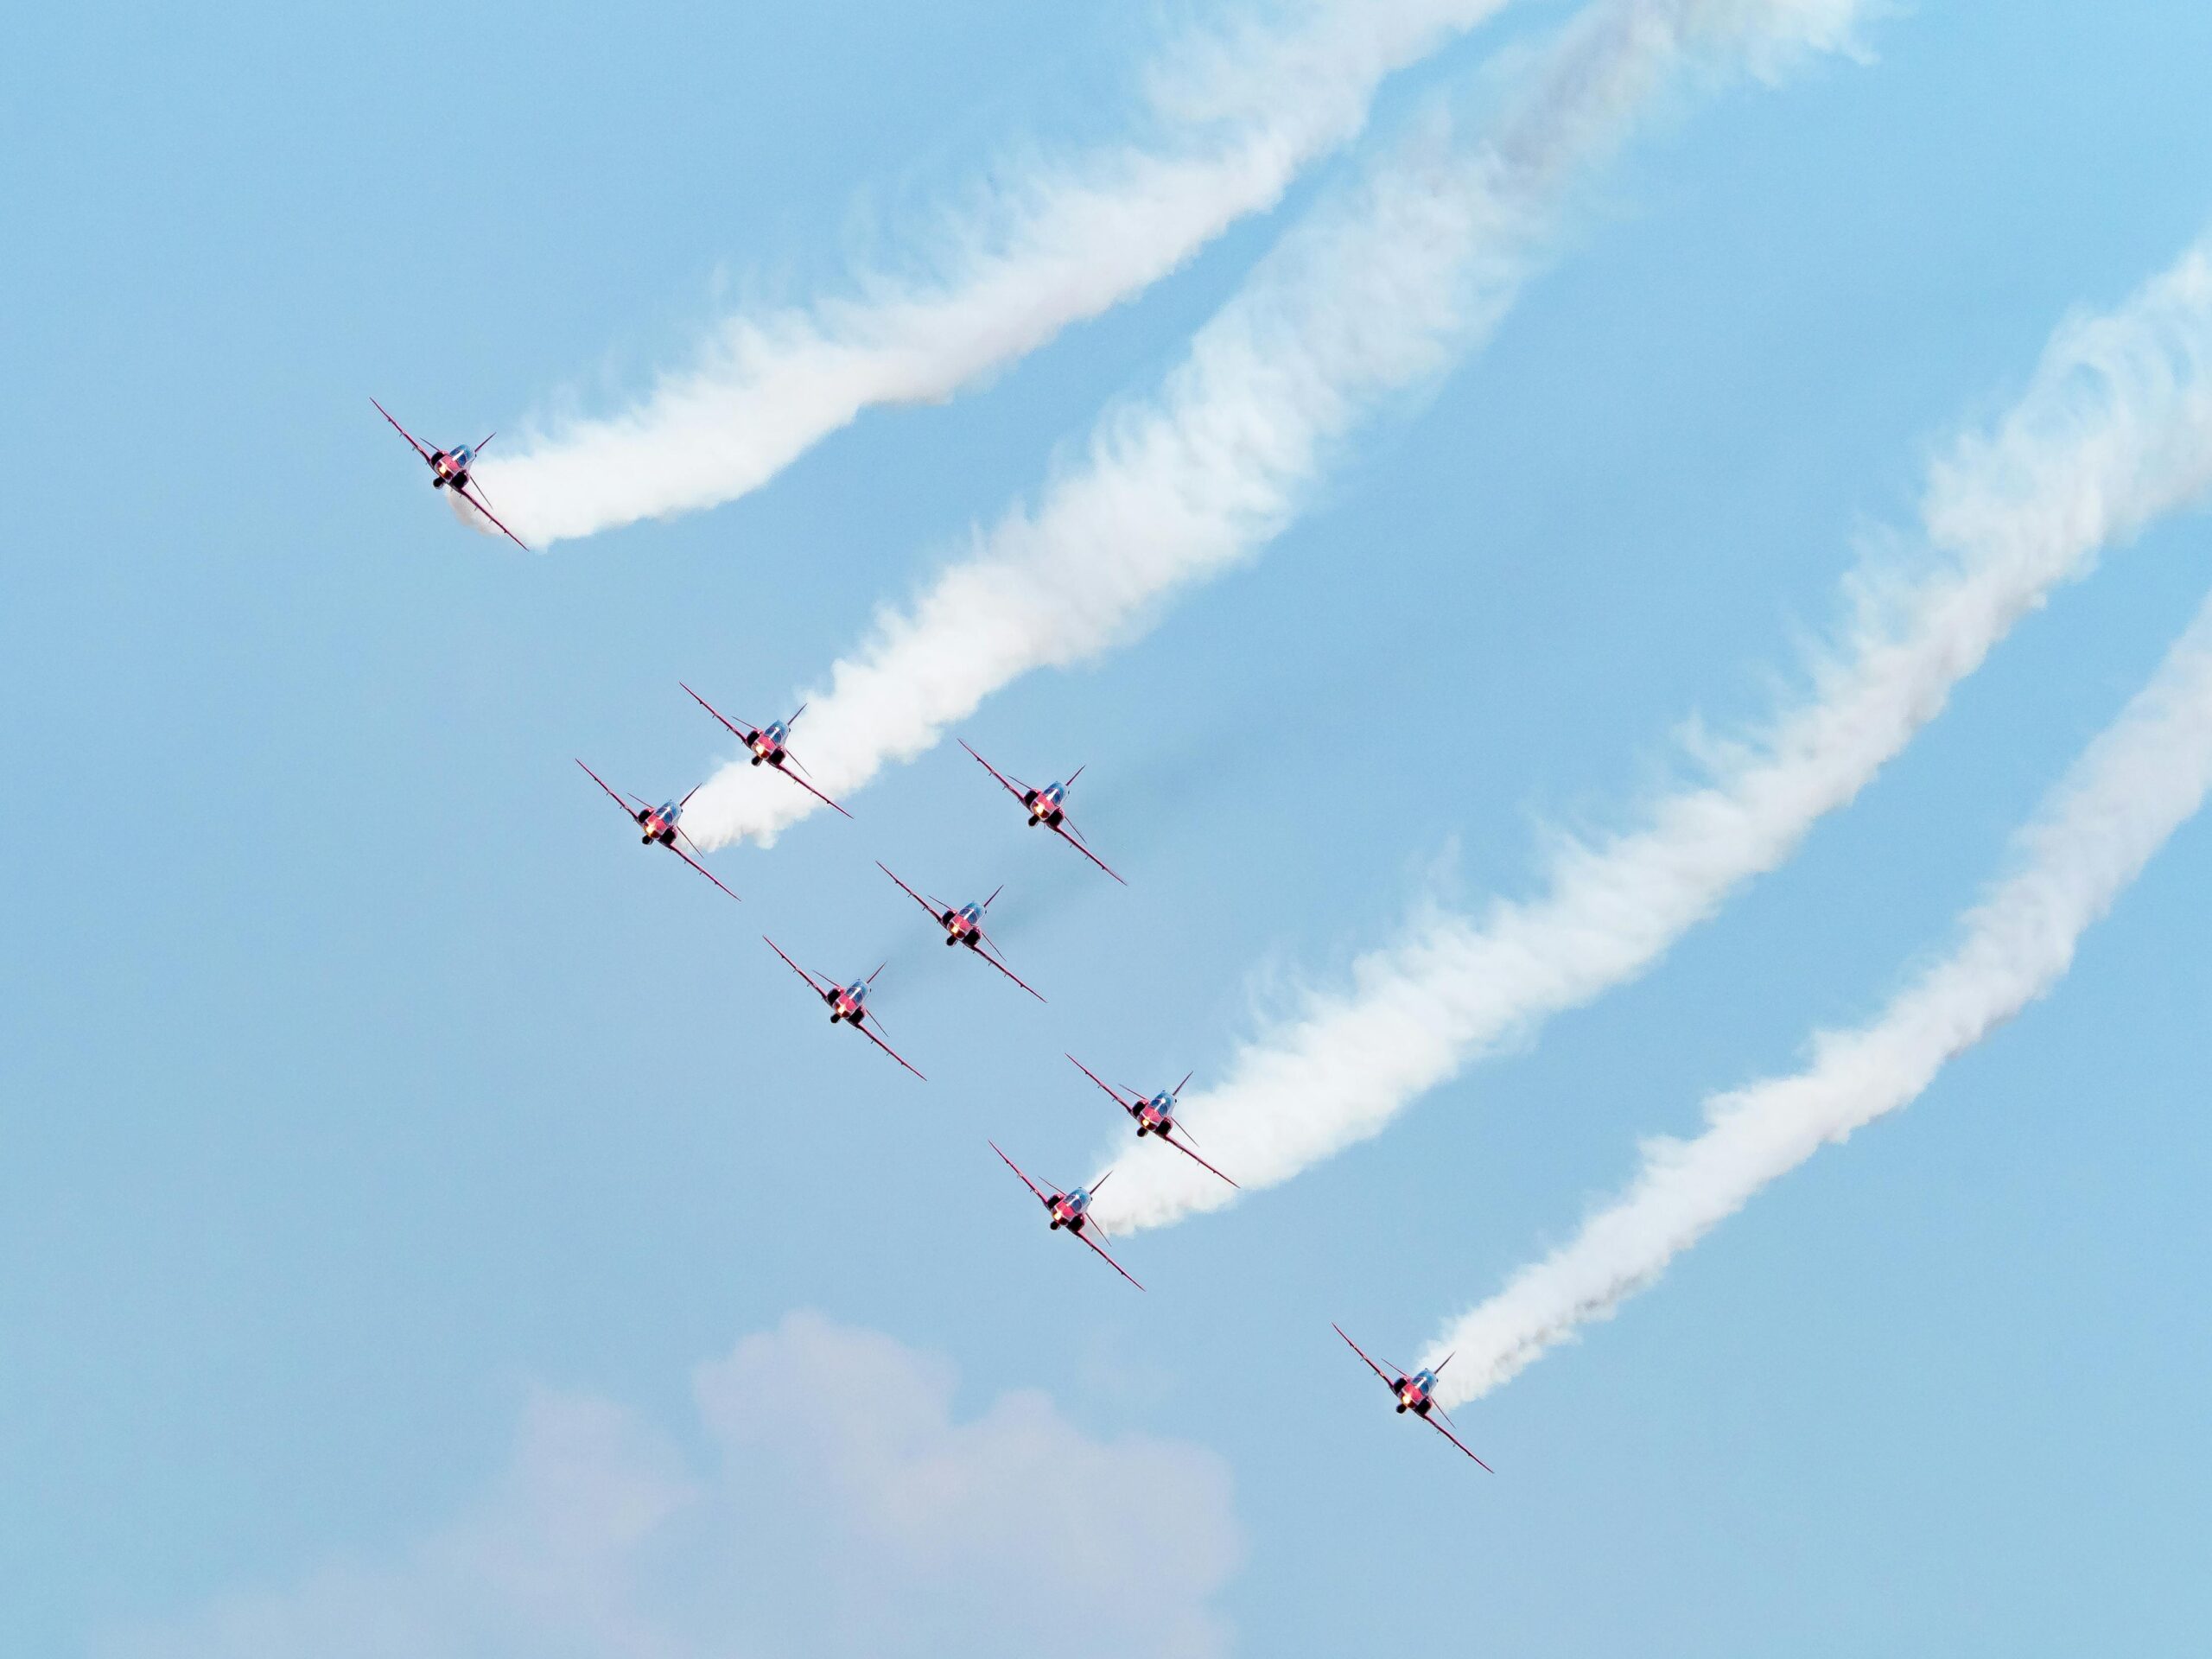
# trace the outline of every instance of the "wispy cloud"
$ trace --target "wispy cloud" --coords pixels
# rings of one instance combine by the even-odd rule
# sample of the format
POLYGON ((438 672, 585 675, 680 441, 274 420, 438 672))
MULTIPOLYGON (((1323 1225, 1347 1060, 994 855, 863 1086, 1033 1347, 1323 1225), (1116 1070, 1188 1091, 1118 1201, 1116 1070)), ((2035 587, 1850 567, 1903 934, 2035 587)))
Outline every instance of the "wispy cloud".
POLYGON ((2212 780, 2212 601, 2208 603, 2149 684, 2088 751, 2017 840, 2017 870, 1964 918, 1961 939, 1948 957, 1915 978, 1873 1021, 1854 1031, 1821 1033, 1806 1070, 1715 1096, 1706 1104, 1707 1130, 1693 1139, 1656 1138, 1643 1146, 1641 1171, 1625 1193, 1587 1218, 1573 1241, 1513 1276, 1503 1291, 1451 1324, 1427 1359, 1458 1351, 1439 1394, 1448 1406, 1477 1397, 1502 1384, 1586 1323, 1610 1317, 1624 1299, 1653 1283, 1673 1259, 1770 1184, 1830 1143, 1916 1099, 1946 1064, 2053 987, 2069 969, 2080 934, 2104 914, 2174 830, 2197 810, 2212 780))
MULTIPOLYGON (((1847 616, 1830 652, 1812 665, 1809 694, 1746 741, 1700 746, 1713 769, 1707 780, 1660 797, 1637 827, 1592 845, 1573 841, 1555 849, 1541 897, 1494 903, 1478 918, 1427 907, 1398 939, 1355 963, 1349 989, 1313 996, 1297 1019, 1239 1051, 1222 1086, 1188 1099, 1184 1110, 1210 1152, 1248 1190, 1281 1181, 1382 1128, 1414 1100, 1557 1011, 1580 1004, 1646 969, 1740 883, 1783 862, 1821 816, 1847 803, 1942 709, 1951 689, 2056 585, 2089 571, 2100 550, 2212 490, 2212 255, 2201 245, 2108 315, 2073 318, 2057 330, 2023 397, 1991 430, 1960 440, 1932 468, 1923 505, 1922 543, 1906 569, 1897 552, 1863 569, 1847 587, 1847 616)), ((1154 1152, 1120 1160, 1122 1173, 1101 1205, 1106 1221, 1129 1228, 1166 1224, 1237 1197, 1154 1152)))
POLYGON ((1226 1467, 1216 1455, 1180 1441, 1086 1436, 1038 1392, 1004 1392, 976 1417, 956 1416, 951 1368, 880 1335, 800 1314, 696 1372, 693 1392, 711 1459, 705 1467, 628 1410, 598 1398, 544 1395, 529 1407, 505 1472, 463 1513, 388 1561, 334 1563, 289 1589, 237 1594, 175 1623, 115 1634, 101 1648, 111 1659, 736 1659, 750 1656, 1030 1656, 1047 1628, 1055 1649, 1076 1655, 1157 1654, 1198 1659, 1227 1651, 1230 1632, 1212 1603, 1243 1555, 1226 1467), (1140 1548, 1144 1592, 1130 1594, 1128 1577, 1140 1548))
POLYGON ((873 405, 942 398, 1164 277, 1240 218, 1271 207, 1304 167, 1360 132, 1380 82, 1497 11, 1507 0, 1306 0, 1254 10, 1171 41, 1147 79, 1151 138, 1057 165, 1025 168, 947 221, 905 274, 862 276, 849 293, 804 308, 726 320, 685 371, 667 375, 637 407, 565 426, 483 461, 478 469, 524 538, 536 545, 726 503, 760 486, 814 444, 873 405))
MULTIPOLYGON (((1777 61, 1783 49, 1839 45, 1853 8, 1836 0, 1618 0, 1591 8, 1569 24, 1482 141, 1462 142, 1440 116, 1284 239, 1236 298, 1206 324, 1156 396, 1109 410, 1078 461, 1061 469, 1035 507, 1016 506, 905 607, 880 613, 871 638, 809 696, 806 761, 828 793, 841 797, 862 786, 882 766, 921 753, 993 692, 1032 670, 1078 661, 1135 635, 1173 593, 1247 558, 1295 517, 1334 448, 1385 398, 1433 374, 1496 324, 1546 251, 1573 188, 1686 65, 1777 61)), ((812 810, 812 801, 740 764, 715 774, 692 804, 695 833, 709 845, 770 836, 812 810)))

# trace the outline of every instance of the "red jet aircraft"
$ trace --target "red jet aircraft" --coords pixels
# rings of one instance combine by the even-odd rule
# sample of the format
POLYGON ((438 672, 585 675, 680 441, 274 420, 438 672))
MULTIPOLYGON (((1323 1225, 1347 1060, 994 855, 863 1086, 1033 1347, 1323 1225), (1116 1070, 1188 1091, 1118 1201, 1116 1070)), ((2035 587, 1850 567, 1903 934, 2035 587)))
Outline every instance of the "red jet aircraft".
POLYGON ((989 938, 982 925, 982 916, 1003 888, 999 888, 979 904, 970 901, 955 909, 933 898, 925 899, 878 860, 878 868, 936 919, 944 931, 947 947, 964 944, 971 951, 1042 1002, 1045 999, 982 945, 989 938))
POLYGON ((851 813, 799 775, 804 769, 786 747, 791 725, 804 709, 804 704, 789 718, 760 728, 728 720, 685 683, 681 688, 744 744, 751 755, 751 764, 757 767, 765 762, 849 819, 851 813))
POLYGON ((1186 1139, 1191 1132, 1174 1122, 1173 1115, 1182 1089, 1190 1080, 1190 1073, 1171 1091, 1164 1091, 1147 1096, 1139 1090, 1129 1090, 1127 1098, 1069 1053, 1066 1057, 1135 1122, 1138 1138, 1151 1135, 1178 1150, 1234 1187, 1239 1185, 1175 1137, 1173 1132, 1179 1129, 1186 1139))
POLYGON ((371 402, 432 469, 434 488, 448 488, 466 500, 518 547, 530 549, 495 516, 480 493, 470 494, 470 467, 495 434, 491 434, 474 446, 463 446, 453 450, 427 448, 402 426, 372 397, 371 402))
POLYGON ((847 1022, 917 1077, 926 1081, 926 1077, 893 1050, 865 1023, 869 1013, 864 1005, 868 991, 883 964, 864 980, 844 985, 813 976, 799 966, 764 934, 764 940, 830 1007, 830 1023, 847 1022))
POLYGON ((1001 773, 963 740, 960 745, 1027 809, 1031 827, 1043 823, 1115 880, 1126 887, 1127 881, 1089 849, 1065 815, 1065 796, 1084 768, 1079 766, 1065 782, 1051 783, 1040 789, 1030 787, 1001 773))
POLYGON ((1449 1361, 1450 1356, 1433 1370, 1424 1369, 1409 1375, 1394 1367, 1389 1371, 1375 1363, 1338 1325, 1332 1328, 1390 1389, 1396 1402, 1395 1410, 1402 1414, 1410 1409, 1488 1471, 1496 1472, 1453 1433, 1448 1416, 1433 1398, 1438 1374, 1449 1361))
POLYGON ((1103 1236, 1104 1229, 1089 1212, 1092 1195, 1108 1177, 1102 1174, 1089 1190, 1079 1188, 1065 1192, 1053 1187, 1049 1193, 1025 1173, 992 1141, 992 1148, 1044 1205, 1050 1215, 1050 1230, 1066 1230, 1113 1267, 1118 1274, 1141 1291, 1145 1288, 1088 1235, 1094 1227, 1103 1236))
POLYGON ((680 800, 666 802, 656 808, 632 796, 626 800, 613 790, 579 759, 576 763, 641 829, 643 844, 651 845, 657 842, 667 848, 734 899, 740 898, 707 868, 677 844, 679 837, 689 842, 690 836, 681 830, 679 822, 683 807, 696 791, 696 786, 680 800))

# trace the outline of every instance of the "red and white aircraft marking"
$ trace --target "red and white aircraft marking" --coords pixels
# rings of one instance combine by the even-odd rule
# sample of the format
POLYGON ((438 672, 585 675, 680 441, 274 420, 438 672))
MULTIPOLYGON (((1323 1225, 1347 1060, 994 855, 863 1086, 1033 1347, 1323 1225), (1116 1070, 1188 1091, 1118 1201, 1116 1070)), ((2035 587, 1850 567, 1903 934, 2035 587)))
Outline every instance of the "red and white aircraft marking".
POLYGON ((734 899, 739 897, 678 843, 679 838, 690 843, 690 836, 681 830, 679 823, 683 806, 696 791, 696 786, 680 800, 667 802, 655 807, 633 796, 626 798, 616 792, 579 759, 575 763, 640 827, 644 845, 658 843, 667 848, 734 899))
POLYGON ((1452 1421, 1433 1397, 1439 1373, 1449 1362, 1450 1355, 1433 1370, 1424 1369, 1409 1375, 1395 1367, 1387 1371, 1366 1355, 1338 1325, 1332 1327, 1390 1389, 1396 1402, 1395 1410, 1402 1414, 1409 1410, 1437 1430, 1486 1471, 1495 1472, 1446 1426, 1452 1421))
POLYGON ((1174 1121, 1173 1114, 1182 1088, 1188 1084, 1190 1073, 1171 1091, 1162 1091, 1148 1096, 1137 1090, 1128 1090, 1127 1097, 1069 1053, 1068 1058, 1135 1121, 1137 1135, 1141 1139, 1149 1134, 1178 1150, 1235 1188, 1238 1184, 1174 1136, 1175 1130, 1188 1139, 1190 1131, 1174 1121))
POLYGON ((1104 1229, 1089 1211, 1093 1193, 1108 1177, 1102 1174, 1090 1189, 1078 1188, 1065 1192, 1057 1188, 1040 1187, 992 1141, 991 1147, 1044 1205, 1050 1217, 1050 1230, 1064 1229, 1106 1261, 1122 1276, 1141 1291, 1145 1287, 1125 1270, 1108 1252, 1089 1236, 1095 1228, 1103 1237, 1104 1229))
POLYGON ((864 980, 844 985, 812 975, 798 965, 771 939, 763 935, 765 942, 830 1007, 830 1023, 846 1022, 919 1079, 927 1078, 888 1045, 866 1023, 871 1012, 864 1006, 869 989, 885 963, 864 980))
POLYGON ((430 467, 434 488, 449 489, 467 501, 519 548, 530 549, 495 516, 481 495, 481 485, 475 486, 477 493, 472 494, 470 467, 495 434, 489 434, 475 446, 462 446, 453 450, 428 448, 404 428, 372 397, 372 403, 430 467))
POLYGON ((852 814, 800 775, 805 770, 787 747, 791 725, 804 710, 804 703, 787 719, 760 728, 728 719, 687 684, 682 685, 688 694, 744 744, 755 767, 766 763, 849 819, 852 814))
POLYGON ((1031 787, 997 771, 963 739, 960 745, 1026 807, 1032 828, 1043 823, 1112 878, 1125 886, 1127 881, 1090 849, 1071 822, 1066 818, 1065 804, 1066 794, 1084 768, 1079 766, 1065 781, 1051 783, 1040 789, 1031 787))
POLYGON ((982 915, 1002 890, 1002 886, 979 904, 972 901, 953 908, 937 898, 925 898, 906 884, 879 860, 877 867, 937 920, 945 932, 944 944, 949 947, 962 944, 1040 1001, 1046 1000, 983 946, 985 940, 995 945, 982 926, 982 915))

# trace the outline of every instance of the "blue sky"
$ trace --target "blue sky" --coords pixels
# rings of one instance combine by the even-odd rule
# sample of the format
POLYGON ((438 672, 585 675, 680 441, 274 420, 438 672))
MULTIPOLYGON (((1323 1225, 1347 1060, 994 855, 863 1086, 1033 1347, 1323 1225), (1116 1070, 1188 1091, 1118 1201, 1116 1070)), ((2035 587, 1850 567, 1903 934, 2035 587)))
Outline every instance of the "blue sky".
MULTIPOLYGON (((1158 1592, 1185 1596, 1237 1650, 1357 1651, 1432 1641, 1543 1655, 2179 1650, 2209 1613, 2202 824, 2186 829, 2092 935, 2060 993, 1951 1067, 1916 1108, 1789 1177, 1649 1294, 1460 1419, 1494 1481, 1390 1419, 1327 1324, 1408 1359, 1438 1320, 1568 1231, 1630 1169, 1638 1136, 1692 1124, 1700 1099, 1788 1068, 1810 1031, 1862 1016, 1946 937, 2006 836, 2149 672, 2202 595, 2202 520, 2171 520, 2030 620, 1850 810, 1656 970, 1430 1097, 1387 1135, 1214 1218, 1131 1243, 1143 1298, 1035 1227, 986 1136, 1065 1183, 1088 1173, 1106 1106, 1058 1055, 1114 1077, 1201 1080, 1286 985, 1337 973, 1440 880, 1467 899, 1525 889, 1537 824, 1616 821, 1668 756, 1678 721, 1757 715, 1863 537, 1910 520, 1928 456, 2017 392, 2058 320, 2119 300, 2212 219, 2201 115, 2212 26, 2201 7, 1923 7, 1876 19, 1872 61, 1687 98, 1604 175, 1569 245, 1484 349, 1368 430, 1265 558, 1166 610, 1141 642, 1023 682, 964 728, 1025 776, 1087 764, 1085 833, 1132 880, 1126 893, 1009 817, 950 746, 885 773, 855 823, 811 821, 715 867, 745 897, 641 855, 569 761, 657 798, 703 777, 728 747, 678 677, 754 719, 819 673, 1112 398, 1146 391, 1275 238, 1362 154, 1319 168, 1185 270, 946 406, 887 410, 832 439, 734 506, 524 555, 470 537, 366 398, 451 441, 636 387, 734 296, 832 284, 855 258, 926 238, 938 205, 1029 148, 1122 136, 1131 76, 1198 7, 393 10, 372 23, 213 10, 43 14, 23 24, 1 99, 14 556, 1 609, 18 801, 4 927, 8 1033, 0 1048, 0 1645, 13 1652, 212 1652, 193 1645, 212 1605, 310 1600, 340 1564, 401 1578, 423 1544, 502 1491, 519 1426, 552 1400, 602 1402, 695 1469, 721 1466, 694 1373, 807 1310, 899 1349, 817 1409, 906 1411, 950 1365, 954 1421, 991 1419, 1006 1390, 1043 1389, 1057 1427, 1035 1440, 1103 1481, 1138 1435, 1169 1444, 1221 1565, 1158 1592), (945 953, 869 861, 963 894, 1001 881, 1004 944, 1039 1007, 945 953), (883 957, 888 1031, 931 1083, 830 1032, 759 939, 764 928, 810 965, 863 973, 883 957)), ((905 1586, 912 1652, 1009 1650, 1036 1608, 905 1586)), ((1533 4, 1389 86, 1382 137, 1566 9, 1533 4)), ((736 1651, 840 1651, 772 1580, 748 1587, 736 1651)), ((760 1495, 798 1473, 738 1458, 728 1520, 773 1556, 760 1495)))

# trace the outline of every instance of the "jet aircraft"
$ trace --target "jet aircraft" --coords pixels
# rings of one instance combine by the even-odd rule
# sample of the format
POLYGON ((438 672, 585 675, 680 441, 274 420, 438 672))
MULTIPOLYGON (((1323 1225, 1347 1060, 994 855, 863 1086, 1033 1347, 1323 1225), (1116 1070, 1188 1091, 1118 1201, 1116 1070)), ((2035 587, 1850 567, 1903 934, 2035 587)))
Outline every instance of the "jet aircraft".
POLYGON ((430 467, 434 488, 449 489, 466 500, 518 547, 530 549, 495 516, 481 496, 481 485, 475 486, 476 493, 471 493, 472 478, 469 469, 495 434, 489 434, 475 446, 462 446, 453 450, 428 448, 403 427, 372 397, 372 403, 430 467))
POLYGON ((1067 1192, 1040 1187, 992 1141, 992 1148, 1047 1210, 1051 1231, 1064 1229, 1104 1259, 1118 1274, 1141 1291, 1145 1288, 1089 1235, 1095 1228, 1103 1236, 1105 1230, 1089 1211, 1092 1196, 1108 1177, 1103 1174, 1089 1189, 1078 1188, 1067 1192))
POLYGON ((791 725, 805 709, 804 703, 787 719, 760 728, 728 719, 687 684, 682 685, 688 694, 744 744, 751 756, 751 765, 757 766, 766 763, 849 819, 852 814, 801 776, 804 769, 787 747, 791 725))
POLYGON ((740 898, 678 843, 679 838, 688 842, 691 838, 679 827, 682 811, 697 786, 680 800, 667 802, 655 807, 633 796, 626 800, 579 759, 576 763, 632 820, 643 832, 640 841, 648 846, 657 842, 667 848, 734 899, 740 898))
POLYGON ((1003 889, 1002 886, 979 904, 972 901, 955 908, 937 899, 925 898, 906 884, 879 860, 877 867, 937 920, 944 931, 946 947, 962 944, 1040 1001, 1046 1000, 983 946, 988 938, 982 924, 983 914, 1003 889))
POLYGON ((962 747, 1026 807, 1031 828, 1041 824, 1052 830, 1113 879, 1125 886, 1127 881, 1090 849, 1066 816, 1065 804, 1067 792, 1084 768, 1079 766, 1065 781, 1051 783, 1042 788, 1033 788, 1001 773, 962 739, 962 747))
POLYGON ((888 1045, 866 1023, 871 1012, 864 1006, 870 988, 885 963, 864 980, 844 985, 817 977, 799 966, 771 939, 763 935, 765 942, 830 1007, 830 1020, 833 1025, 845 1021, 920 1080, 927 1078, 888 1045))
POLYGON ((1433 1398, 1438 1373, 1449 1363, 1450 1355, 1433 1370, 1424 1369, 1409 1375, 1394 1367, 1386 1371, 1355 1344, 1341 1327, 1332 1325, 1339 1335, 1390 1389, 1396 1402, 1395 1409, 1400 1414, 1410 1410, 1437 1430, 1486 1471, 1496 1472, 1453 1433, 1448 1416, 1433 1398))
POLYGON ((1176 1131, 1189 1139, 1190 1130, 1176 1122, 1173 1116, 1182 1088, 1190 1081, 1190 1073, 1171 1090, 1146 1096, 1141 1091, 1132 1090, 1126 1095, 1109 1085, 1070 1053, 1067 1058, 1135 1122, 1138 1138, 1152 1134, 1234 1187, 1239 1185, 1176 1137, 1176 1131))

